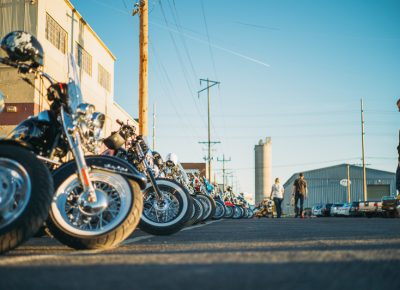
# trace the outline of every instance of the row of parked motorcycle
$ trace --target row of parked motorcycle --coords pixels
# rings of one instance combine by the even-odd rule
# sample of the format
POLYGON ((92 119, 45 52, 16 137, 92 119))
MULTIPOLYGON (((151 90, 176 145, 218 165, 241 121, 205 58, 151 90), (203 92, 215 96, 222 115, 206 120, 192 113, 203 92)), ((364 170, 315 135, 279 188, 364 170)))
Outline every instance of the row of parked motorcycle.
MULTIPOLYGON (((176 154, 170 153, 164 160, 159 153, 152 151, 143 137, 137 134, 135 125, 118 121, 119 130, 104 138, 102 134, 106 115, 96 111, 94 106, 84 102, 79 82, 77 65, 72 54, 68 56, 68 82, 59 82, 43 71, 44 53, 41 45, 35 37, 23 31, 15 31, 6 35, 1 41, 1 64, 15 68, 22 80, 35 87, 34 78, 40 78, 47 86, 45 97, 50 108, 23 121, 4 139, 0 140, 0 254, 13 249, 31 237, 44 227, 55 238, 62 243, 75 249, 103 249, 116 247, 133 233, 137 227, 148 233, 156 235, 169 235, 177 232, 187 226, 213 219, 252 217, 253 213, 243 196, 233 194, 231 187, 223 193, 196 172, 186 172, 179 162, 176 154)), ((0 91, 0 113, 4 108, 4 96, 0 91)))

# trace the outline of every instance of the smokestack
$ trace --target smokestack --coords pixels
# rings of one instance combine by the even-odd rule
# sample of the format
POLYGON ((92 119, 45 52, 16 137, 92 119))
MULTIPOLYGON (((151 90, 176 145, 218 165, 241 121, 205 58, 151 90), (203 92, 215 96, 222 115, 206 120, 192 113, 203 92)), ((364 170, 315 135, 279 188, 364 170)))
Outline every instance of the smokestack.
POLYGON ((269 197, 271 189, 272 184, 271 180, 272 180, 271 176, 272 170, 272 153, 271 155, 272 147, 272 142, 271 137, 266 137, 265 141, 261 140, 259 142, 254 148, 255 152, 255 202, 256 204, 263 200, 265 197, 269 197))

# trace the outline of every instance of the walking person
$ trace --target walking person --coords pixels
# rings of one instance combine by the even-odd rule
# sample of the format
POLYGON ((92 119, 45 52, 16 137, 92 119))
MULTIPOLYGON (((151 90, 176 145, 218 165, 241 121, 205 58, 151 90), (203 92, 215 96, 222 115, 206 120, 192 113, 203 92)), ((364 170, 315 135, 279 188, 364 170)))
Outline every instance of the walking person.
POLYGON ((305 179, 304 178, 304 174, 300 173, 298 178, 294 181, 292 192, 294 195, 295 219, 299 216, 302 218, 304 217, 303 214, 303 207, 304 201, 307 197, 308 191, 307 183, 305 179), (298 203, 300 200, 300 207, 298 207, 298 203))
POLYGON ((279 178, 276 178, 271 190, 270 199, 272 198, 274 202, 277 214, 277 218, 281 218, 282 210, 281 205, 282 205, 284 190, 283 186, 280 183, 280 182, 279 178))

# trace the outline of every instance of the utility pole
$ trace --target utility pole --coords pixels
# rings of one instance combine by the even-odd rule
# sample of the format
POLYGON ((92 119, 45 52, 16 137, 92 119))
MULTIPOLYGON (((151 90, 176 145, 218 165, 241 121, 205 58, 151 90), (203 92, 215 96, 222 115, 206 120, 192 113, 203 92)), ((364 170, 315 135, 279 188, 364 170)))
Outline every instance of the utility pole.
POLYGON ((366 172, 365 153, 364 137, 365 133, 364 128, 364 114, 363 105, 363 101, 361 98, 361 117, 362 143, 362 155, 363 173, 363 189, 364 201, 368 200, 367 199, 367 191, 366 172))
POLYGON ((146 136, 148 135, 148 5, 147 0, 140 0, 140 2, 135 4, 135 7, 133 11, 133 16, 138 13, 140 18, 139 47, 139 58, 140 56, 139 65, 139 134, 146 136))
POLYGON ((226 162, 230 162, 231 160, 231 158, 227 159, 225 159, 225 155, 223 153, 223 158, 221 159, 217 158, 218 163, 219 162, 222 162, 222 166, 223 182, 223 191, 225 191, 225 164, 226 162))
POLYGON ((198 96, 199 98, 201 92, 205 90, 207 90, 208 104, 208 141, 206 142, 198 142, 201 144, 207 143, 208 147, 208 155, 207 159, 208 163, 208 176, 211 182, 212 175, 211 174, 211 159, 212 161, 211 154, 211 144, 217 144, 221 142, 217 141, 211 141, 211 118, 210 114, 211 114, 210 93, 210 88, 218 84, 219 86, 220 82, 209 80, 208 78, 206 79, 200 79, 200 85, 202 85, 202 82, 207 82, 207 87, 199 91, 198 92, 198 96))
POLYGON ((351 201, 351 195, 350 197, 351 190, 350 185, 351 187, 350 174, 350 166, 351 165, 347 164, 347 200, 349 204, 351 201))

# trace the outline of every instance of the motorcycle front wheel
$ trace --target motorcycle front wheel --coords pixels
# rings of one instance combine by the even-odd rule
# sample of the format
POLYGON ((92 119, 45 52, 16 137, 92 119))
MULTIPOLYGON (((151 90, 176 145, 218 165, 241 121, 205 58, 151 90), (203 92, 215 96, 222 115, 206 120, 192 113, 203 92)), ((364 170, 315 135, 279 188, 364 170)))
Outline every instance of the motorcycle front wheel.
POLYGON ((40 161, 36 157, 33 153, 17 145, 3 144, 0 143, 0 254, 13 249, 27 240, 37 232, 47 217, 52 195, 54 191, 52 177, 46 166, 40 161))
POLYGON ((197 199, 196 199, 194 195, 190 197, 192 198, 193 204, 193 211, 190 218, 185 224, 185 226, 190 226, 195 224, 198 223, 203 215, 204 209, 202 203, 197 199))
POLYGON ((216 210, 214 215, 211 219, 218 220, 224 217, 226 211, 225 206, 225 205, 222 201, 218 200, 215 200, 216 206, 216 210))
POLYGON ((202 218, 201 221, 205 221, 209 219, 214 216, 216 209, 216 205, 214 199, 213 200, 210 196, 203 194, 197 194, 196 196, 200 201, 203 205, 205 210, 202 218))
POLYGON ((234 212, 234 207, 232 206, 225 206, 226 210, 225 213, 224 218, 232 218, 234 214, 235 210, 234 212))
POLYGON ((144 205, 143 212, 139 226, 141 230, 154 235, 169 235, 180 231, 191 217, 193 208, 193 202, 188 192, 184 187, 174 180, 162 178, 157 178, 156 181, 157 185, 161 192, 162 198, 157 200, 154 188, 151 184, 143 191, 144 205))
POLYGON ((234 213, 232 217, 234 219, 239 219, 243 217, 244 211, 242 207, 237 205, 235 205, 234 208, 234 213))
POLYGON ((86 198, 78 176, 74 173, 70 173, 66 171, 58 171, 56 176, 54 176, 54 182, 56 190, 50 209, 49 217, 47 221, 47 225, 52 235, 63 244, 75 249, 107 249, 116 247, 123 241, 130 236, 137 226, 143 209, 143 200, 140 188, 137 182, 127 179, 119 174, 95 169, 90 172, 90 177, 96 192, 96 202, 92 203, 85 202, 86 198))

